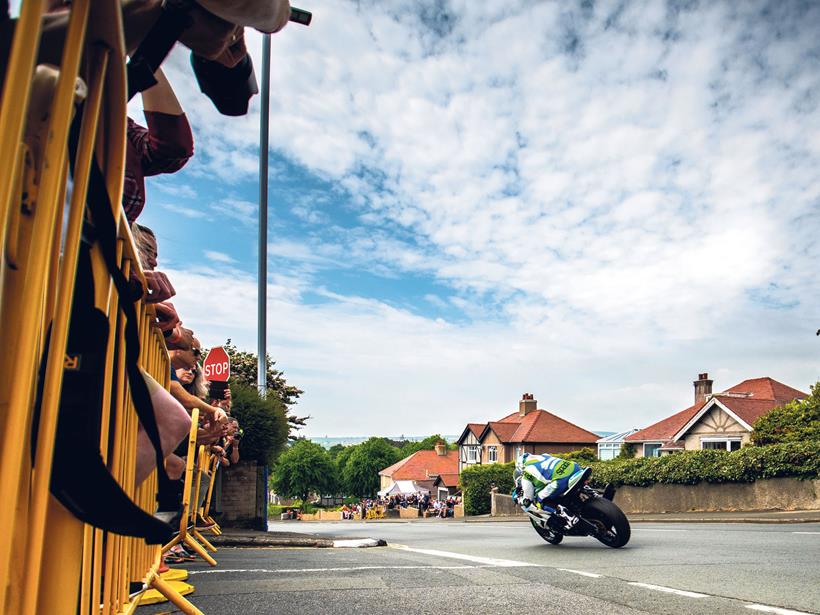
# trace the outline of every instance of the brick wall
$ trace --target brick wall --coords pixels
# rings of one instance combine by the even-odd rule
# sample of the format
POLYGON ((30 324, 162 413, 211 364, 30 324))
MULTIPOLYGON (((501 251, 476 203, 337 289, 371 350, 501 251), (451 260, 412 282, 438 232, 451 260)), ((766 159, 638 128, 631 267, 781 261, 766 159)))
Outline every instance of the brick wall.
POLYGON ((221 508, 222 514, 219 520, 221 525, 228 527, 253 527, 259 529, 267 529, 267 517, 265 478, 265 467, 258 467, 256 461, 244 462, 222 469, 221 508))

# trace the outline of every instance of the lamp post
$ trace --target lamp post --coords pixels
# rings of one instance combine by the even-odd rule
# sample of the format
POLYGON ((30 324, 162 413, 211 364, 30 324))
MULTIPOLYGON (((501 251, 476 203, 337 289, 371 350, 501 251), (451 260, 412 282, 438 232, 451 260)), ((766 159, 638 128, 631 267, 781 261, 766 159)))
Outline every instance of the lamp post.
POLYGON ((266 361, 267 312, 267 245, 268 173, 269 111, 270 76, 271 34, 263 34, 262 59, 260 137, 259 178, 258 273, 258 369, 257 382, 260 396, 265 397, 267 392, 266 377, 267 368, 266 361))

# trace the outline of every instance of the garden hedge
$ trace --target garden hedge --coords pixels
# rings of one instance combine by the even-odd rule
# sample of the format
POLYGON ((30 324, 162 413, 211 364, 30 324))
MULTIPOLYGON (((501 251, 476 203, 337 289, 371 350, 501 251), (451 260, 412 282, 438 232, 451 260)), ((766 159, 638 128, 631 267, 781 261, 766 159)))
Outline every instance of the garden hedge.
POLYGON ((490 492, 493 482, 498 489, 499 493, 511 494, 514 484, 513 476, 514 462, 503 464, 494 464, 476 465, 465 468, 460 475, 460 485, 462 489, 465 515, 478 515, 490 513, 490 492))
MULTIPOLYGON (((593 469, 592 484, 599 487, 611 482, 615 485, 648 486, 656 483, 677 484, 752 482, 758 479, 789 477, 804 479, 817 479, 820 474, 820 441, 809 441, 757 446, 748 446, 733 452, 714 450, 684 451, 656 458, 619 459, 587 463, 583 461, 589 455, 572 453, 565 456, 593 469)), ((465 512, 468 516, 490 513, 490 488, 494 482, 500 493, 508 494, 512 492, 514 463, 477 465, 465 469, 460 475, 460 485, 463 491, 465 512)))

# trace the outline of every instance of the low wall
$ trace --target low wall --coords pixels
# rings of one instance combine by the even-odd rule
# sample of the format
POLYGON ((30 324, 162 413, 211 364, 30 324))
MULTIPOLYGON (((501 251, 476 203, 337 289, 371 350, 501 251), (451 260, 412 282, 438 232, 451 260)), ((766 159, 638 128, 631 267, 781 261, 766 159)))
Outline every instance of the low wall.
MULTIPOLYGON (((683 485, 657 484, 647 487, 621 486, 617 491, 613 501, 626 513, 702 512, 820 510, 820 480, 801 480, 790 478, 775 478, 756 481, 752 483, 738 483, 683 485)), ((519 516, 524 514, 509 495, 494 493, 491 497, 491 516, 519 516)))
POLYGON ((617 491, 613 501, 627 513, 696 512, 794 510, 820 510, 820 480, 802 480, 790 478, 775 478, 756 481, 752 483, 738 483, 682 485, 656 484, 649 487, 622 486, 617 491))

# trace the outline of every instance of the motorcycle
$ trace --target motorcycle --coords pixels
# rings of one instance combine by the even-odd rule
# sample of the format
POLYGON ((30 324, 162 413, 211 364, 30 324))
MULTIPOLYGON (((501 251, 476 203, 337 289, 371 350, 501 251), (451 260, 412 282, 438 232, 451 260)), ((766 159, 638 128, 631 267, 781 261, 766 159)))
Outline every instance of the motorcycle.
MULTIPOLYGON (((569 486, 563 493, 551 496, 552 501, 557 502, 555 509, 543 508, 525 510, 535 531, 548 543, 554 545, 560 544, 566 536, 592 536, 608 547, 619 548, 627 544, 631 535, 630 523, 618 506, 612 502, 616 489, 610 484, 600 491, 589 486, 590 468, 582 468, 576 464, 576 470, 570 477, 568 482, 569 486)), ((514 499, 520 506, 521 478, 516 477, 516 488, 513 492, 514 499)))

